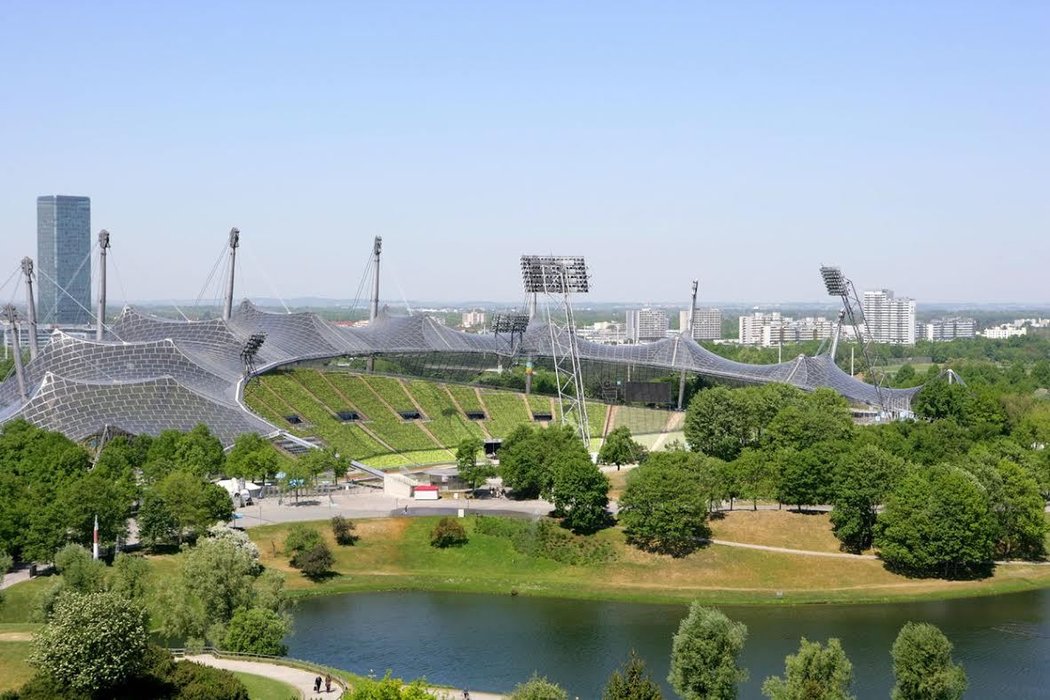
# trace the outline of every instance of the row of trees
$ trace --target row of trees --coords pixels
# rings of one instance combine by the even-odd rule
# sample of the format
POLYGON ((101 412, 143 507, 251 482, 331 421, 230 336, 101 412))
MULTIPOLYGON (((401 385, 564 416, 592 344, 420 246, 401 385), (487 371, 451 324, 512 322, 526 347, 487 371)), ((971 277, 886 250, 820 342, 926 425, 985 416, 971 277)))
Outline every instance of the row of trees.
POLYGON ((552 503, 566 527, 578 533, 591 533, 609 524, 608 504, 609 480, 592 461, 588 452, 580 442, 574 430, 569 426, 553 426, 545 429, 523 424, 510 433, 503 441, 500 451, 500 473, 506 486, 510 488, 516 498, 544 498, 552 503))
MULTIPOLYGON (((148 435, 111 439, 94 458, 85 448, 58 433, 42 430, 20 419, 6 423, 0 431, 0 503, 0 550, 21 561, 51 561, 56 551, 69 542, 90 543, 96 516, 103 547, 127 537, 127 523, 137 505, 141 538, 149 547, 178 542, 202 532, 213 523, 228 520, 233 510, 229 493, 208 481, 222 475, 265 478, 281 466, 281 459, 273 446, 256 434, 241 435, 227 456, 221 443, 203 424, 186 433, 168 430, 153 438, 148 435)), ((304 471, 309 476, 333 467, 333 456, 323 451, 315 451, 288 466, 289 473, 304 471)))
MULTIPOLYGON (((732 700, 738 697, 738 686, 749 678, 748 671, 737 664, 748 637, 747 625, 731 620, 719 610, 693 603, 673 638, 668 682, 682 700, 732 700)), ((952 659, 953 645, 935 625, 909 622, 902 627, 891 649, 894 683, 891 693, 892 700, 957 700, 963 696, 968 684, 964 669, 952 659)), ((784 675, 767 678, 762 685, 762 694, 772 700, 852 700, 853 667, 838 639, 831 638, 825 645, 802 637, 797 653, 786 656, 784 675)), ((602 700, 663 700, 661 689, 648 672, 644 661, 632 652, 624 664, 611 675, 603 691, 602 700)), ((541 676, 535 675, 511 691, 510 700, 568 700, 569 694, 555 683, 541 676)))

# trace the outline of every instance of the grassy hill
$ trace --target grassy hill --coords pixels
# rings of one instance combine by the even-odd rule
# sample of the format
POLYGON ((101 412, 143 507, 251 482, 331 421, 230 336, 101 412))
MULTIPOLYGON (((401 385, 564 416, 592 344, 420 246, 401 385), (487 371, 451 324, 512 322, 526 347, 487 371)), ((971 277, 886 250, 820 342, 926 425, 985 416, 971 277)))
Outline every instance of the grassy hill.
MULTIPOLYGON (((245 389, 245 402, 256 414, 298 436, 319 438, 345 455, 382 468, 453 461, 456 446, 466 437, 501 438, 523 423, 536 423, 535 414, 547 414, 560 421, 559 402, 551 397, 417 379, 302 368, 271 372, 252 380, 245 389), (357 420, 347 420, 339 416, 353 413, 357 420), (290 423, 287 417, 295 415, 301 423, 290 423), (417 420, 402 416, 414 413, 420 416, 417 420)), ((673 421, 667 411, 620 407, 590 401, 586 402, 593 450, 609 430, 625 424, 638 434, 663 432, 673 421)))

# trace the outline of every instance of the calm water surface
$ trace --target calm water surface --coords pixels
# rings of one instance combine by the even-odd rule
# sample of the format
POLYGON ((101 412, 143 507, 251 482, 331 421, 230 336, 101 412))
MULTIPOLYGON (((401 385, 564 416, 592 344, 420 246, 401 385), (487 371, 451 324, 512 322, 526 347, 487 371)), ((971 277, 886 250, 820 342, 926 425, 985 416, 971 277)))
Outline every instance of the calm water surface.
MULTIPOLYGON (((686 606, 619 603, 451 593, 402 592, 396 593, 352 594, 303 600, 295 610, 295 634, 289 639, 290 655, 364 674, 392 669, 395 675, 408 679, 423 677, 434 683, 505 692, 538 670, 583 700, 599 698, 607 677, 633 647, 643 658, 669 697, 674 697, 666 684, 672 635, 686 611, 686 606)), ((740 661, 752 676, 741 690, 741 698, 761 697, 759 687, 766 676, 783 674, 783 656, 796 650, 801 636, 821 641, 838 636, 855 667, 855 692, 859 698, 887 698, 892 684, 889 650, 901 626, 908 621, 928 621, 940 627, 955 645, 955 658, 964 664, 970 680, 968 698, 1050 698, 1050 590, 1002 596, 927 603, 838 606, 721 607, 727 615, 748 625, 749 637, 740 661)))

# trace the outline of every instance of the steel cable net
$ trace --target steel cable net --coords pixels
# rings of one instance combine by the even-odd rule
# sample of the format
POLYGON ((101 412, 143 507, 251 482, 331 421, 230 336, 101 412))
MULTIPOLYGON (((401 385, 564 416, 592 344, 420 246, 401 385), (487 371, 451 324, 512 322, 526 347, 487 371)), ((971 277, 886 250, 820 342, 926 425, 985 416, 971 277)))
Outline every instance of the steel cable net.
MULTIPOLYGON (((101 341, 85 340, 58 331, 24 369, 28 400, 23 402, 14 376, 0 384, 0 422, 20 417, 80 440, 113 426, 134 433, 157 434, 166 428, 188 429, 204 421, 226 445, 245 432, 276 434, 280 429, 248 411, 241 401, 244 374, 242 350, 253 335, 266 334, 255 356, 255 373, 303 361, 373 356, 389 358, 411 373, 467 380, 482 370, 531 358, 551 358, 553 342, 561 341, 543 321, 535 320, 518 336, 467 333, 453 330, 426 315, 394 316, 383 310, 367 327, 338 327, 309 312, 289 314, 265 312, 246 300, 235 309, 230 320, 177 321, 157 317, 126 307, 101 341)), ((878 406, 877 388, 847 374, 826 354, 769 365, 752 365, 721 358, 689 338, 677 337, 642 345, 609 346, 577 339, 580 358, 589 376, 596 367, 610 382, 632 367, 636 371, 685 371, 725 381, 746 384, 784 382, 808 391, 827 386, 855 403, 878 406)), ((906 410, 918 389, 881 389, 887 409, 906 410)))

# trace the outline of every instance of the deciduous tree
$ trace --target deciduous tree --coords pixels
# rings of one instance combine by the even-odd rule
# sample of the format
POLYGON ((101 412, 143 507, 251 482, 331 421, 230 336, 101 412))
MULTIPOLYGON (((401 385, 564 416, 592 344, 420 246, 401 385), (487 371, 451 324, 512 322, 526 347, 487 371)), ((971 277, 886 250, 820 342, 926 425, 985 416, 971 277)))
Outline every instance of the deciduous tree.
POLYGON ((849 692, 853 681, 852 664, 847 657, 838 639, 831 637, 825 647, 818 642, 810 642, 803 636, 798 653, 787 656, 785 661, 786 671, 784 678, 770 677, 763 682, 762 693, 772 700, 853 700, 854 696, 849 692))
POLYGON ((30 662, 60 682, 77 690, 98 693, 118 685, 142 671, 148 640, 147 615, 142 607, 113 592, 99 592, 84 594, 69 592, 59 599, 49 622, 34 636, 30 662))
POLYGON ((647 550, 679 556, 684 556, 699 547, 710 533, 707 523, 711 496, 700 473, 704 457, 690 452, 652 453, 645 464, 629 472, 625 490, 620 500, 619 518, 629 541, 647 550))
POLYGON ((985 490, 973 475, 957 467, 942 465, 910 471, 887 498, 884 511, 878 516, 874 543, 882 558, 891 568, 919 575, 934 575, 949 578, 986 574, 994 558, 998 527, 989 507, 985 490))
POLYGON ((736 664, 747 637, 747 627, 742 623, 732 621, 719 610, 702 606, 699 602, 693 602, 673 638, 670 673, 667 680, 679 695, 686 700, 730 700, 737 697, 737 685, 748 678, 747 671, 736 664))
POLYGON ((893 667, 895 682, 892 692, 892 700, 956 700, 962 698, 967 686, 966 674, 961 666, 954 663, 951 657, 953 645, 937 627, 931 624, 909 622, 903 626, 892 647, 893 667))
POLYGON ((625 464, 630 464, 639 462, 645 454, 645 448, 632 439, 630 429, 626 426, 619 426, 608 433, 598 453, 598 463, 603 464, 614 464, 618 468, 625 464))

